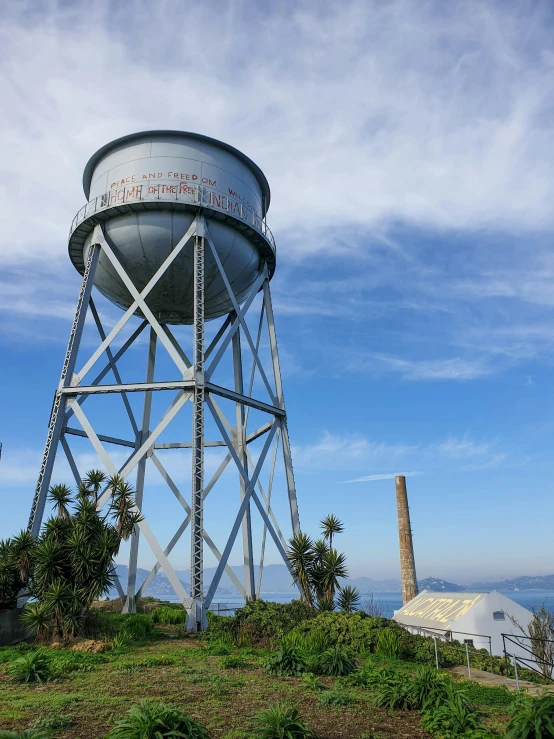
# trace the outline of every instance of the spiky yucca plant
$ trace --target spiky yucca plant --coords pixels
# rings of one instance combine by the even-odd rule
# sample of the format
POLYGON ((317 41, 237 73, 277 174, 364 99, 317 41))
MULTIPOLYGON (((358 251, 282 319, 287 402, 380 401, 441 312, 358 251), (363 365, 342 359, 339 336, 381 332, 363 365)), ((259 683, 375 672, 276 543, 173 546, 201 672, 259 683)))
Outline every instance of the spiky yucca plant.
POLYGON ((113 581, 113 560, 118 552, 122 540, 127 539, 142 518, 135 505, 133 489, 118 476, 109 481, 110 501, 103 516, 97 509, 99 491, 105 477, 101 471, 91 470, 81 484, 75 497, 66 485, 54 485, 49 492, 49 498, 54 507, 54 515, 45 524, 39 538, 34 538, 27 530, 7 542, 0 542, 0 607, 14 607, 19 593, 26 591, 37 602, 28 606, 24 615, 24 622, 42 638, 50 631, 63 638, 77 634, 92 603, 108 590, 113 581))
POLYGON ((288 557, 295 583, 299 589, 303 600, 321 611, 334 610, 337 605, 343 610, 350 612, 357 609, 360 600, 358 590, 348 586, 341 592, 339 581, 348 576, 345 555, 332 548, 333 534, 342 532, 344 527, 337 517, 330 515, 321 521, 324 538, 313 541, 310 536, 302 532, 295 534, 289 541, 288 557), (341 593, 340 602, 335 603, 335 594, 338 589, 341 593))

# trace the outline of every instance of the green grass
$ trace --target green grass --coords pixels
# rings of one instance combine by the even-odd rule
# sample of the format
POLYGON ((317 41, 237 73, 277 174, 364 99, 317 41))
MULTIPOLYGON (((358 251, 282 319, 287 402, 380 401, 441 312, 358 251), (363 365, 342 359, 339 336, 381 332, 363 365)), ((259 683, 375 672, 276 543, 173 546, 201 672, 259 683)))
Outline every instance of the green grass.
POLYGON ((483 685, 469 681, 464 680, 461 684, 466 695, 469 701, 479 706, 509 707, 514 701, 514 694, 509 691, 503 686, 496 687, 483 685))
MULTIPOLYGON (((107 736, 116 721, 124 716, 130 707, 146 697, 176 706, 192 718, 205 723, 214 739, 240 739, 257 736, 256 714, 277 703, 296 706, 305 723, 323 737, 336 735, 337 718, 340 714, 342 736, 399 738, 407 736, 422 739, 421 717, 417 711, 392 711, 374 706, 375 689, 367 680, 358 680, 356 672, 347 677, 317 676, 311 680, 305 676, 282 677, 268 673, 262 666, 270 651, 232 647, 233 654, 219 655, 197 640, 176 638, 131 645, 125 652, 107 651, 96 655, 63 649, 47 650, 56 674, 55 678, 39 687, 13 683, 10 678, 10 664, 32 649, 0 648, 0 727, 12 730, 30 729, 34 722, 61 739, 96 739, 107 736), (70 722, 65 728, 54 729, 53 725, 70 722), (51 720, 52 727, 39 723, 51 720)), ((500 735, 506 724, 507 704, 512 698, 506 691, 464 682, 470 699, 483 713, 488 726, 494 726, 500 735)), ((373 655, 365 662, 358 660, 359 670, 371 673, 377 667, 386 667, 409 677, 418 665, 373 655)))

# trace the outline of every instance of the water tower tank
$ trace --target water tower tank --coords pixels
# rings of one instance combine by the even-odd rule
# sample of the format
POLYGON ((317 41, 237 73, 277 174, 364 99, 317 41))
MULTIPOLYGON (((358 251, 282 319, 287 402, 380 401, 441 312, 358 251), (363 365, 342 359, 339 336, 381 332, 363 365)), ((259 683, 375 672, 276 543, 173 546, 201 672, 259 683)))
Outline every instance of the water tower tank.
MULTIPOLYGON (((258 166, 234 147, 200 134, 161 130, 133 134, 116 140, 97 151, 86 166, 82 182, 88 202, 75 217, 70 231, 69 254, 76 269, 83 274, 94 226, 103 221, 106 234, 116 248, 118 257, 137 288, 142 290, 173 248, 186 233, 199 209, 204 213, 212 239, 239 304, 246 300, 265 262, 272 276, 275 266, 275 243, 264 219, 271 199, 268 182, 258 166)), ((190 244, 178 257, 149 295, 146 302, 161 323, 188 324, 193 323, 193 252, 190 244)), ((215 319, 233 309, 211 253, 207 247, 205 266, 205 319, 215 319)), ((134 302, 105 255, 101 253, 94 281, 101 293, 124 310, 134 302)))

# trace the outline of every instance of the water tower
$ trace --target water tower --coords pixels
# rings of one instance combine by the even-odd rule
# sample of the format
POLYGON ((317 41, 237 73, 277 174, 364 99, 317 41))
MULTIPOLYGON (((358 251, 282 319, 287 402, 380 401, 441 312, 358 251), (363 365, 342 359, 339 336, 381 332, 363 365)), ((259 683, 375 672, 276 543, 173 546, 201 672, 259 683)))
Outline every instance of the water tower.
MULTIPOLYGON (((200 134, 161 130, 133 134, 113 141, 96 152, 85 167, 83 182, 87 203, 77 214, 70 228, 69 258, 83 278, 58 389, 55 394, 46 444, 28 527, 36 535, 40 529, 57 450, 62 447, 77 482, 82 477, 69 443, 76 437, 87 437, 107 473, 129 479, 136 488, 136 506, 145 516, 131 538, 127 584, 116 583, 126 611, 135 610, 135 602, 161 568, 189 614, 189 627, 201 629, 224 571, 247 601, 259 593, 268 532, 286 565, 286 539, 275 516, 271 495, 279 448, 283 457, 281 478, 289 531, 300 531, 269 281, 275 271, 275 242, 265 220, 271 197, 268 182, 258 166, 234 147, 200 134), (157 541, 143 509, 147 465, 154 464, 182 507, 177 532, 164 547, 157 541), (228 465, 236 467, 238 484, 235 508, 224 547, 218 548, 204 524, 204 501, 228 465), (88 417, 85 401, 100 394, 108 404, 118 400, 133 429, 128 438, 117 438, 88 417), (160 458, 160 449, 191 449, 192 475, 190 496, 180 492, 160 458), (190 596, 185 590, 168 558, 190 524, 190 596), (130 347, 140 348, 141 343, 147 348, 146 375, 137 382, 123 382, 120 365, 130 347), (167 444, 159 443, 165 429, 190 403, 192 407, 192 432, 167 444), (104 327, 92 296, 92 286, 121 309, 122 314, 113 327, 104 327), (138 590, 136 580, 139 541, 149 545, 156 564, 138 590), (207 483, 204 478, 205 448, 223 446, 227 455, 207 483), (228 559, 241 527, 244 562, 243 583, 229 566, 228 559), (257 584, 255 578, 252 526, 254 512, 263 528, 257 584), (94 350, 80 345, 87 314, 98 329, 98 343, 94 350), (205 542, 217 560, 215 574, 206 592, 203 584, 205 542), (165 391, 173 398, 157 424, 152 423, 152 399, 165 391), (162 348, 171 362, 173 377, 155 379, 156 360, 162 348), (225 381, 215 384, 214 373, 227 356, 232 368, 225 381), (128 399, 137 392, 142 399, 142 417, 139 422, 128 399), (257 337, 248 327, 249 311, 259 304, 257 337), (209 346, 205 346, 205 322, 220 319, 209 346), (178 327, 192 325, 190 346, 177 337, 178 327), (129 453, 119 468, 112 459, 113 449, 129 453), (206 441, 205 430, 208 417, 219 438, 206 441), (250 431, 248 419, 263 414, 265 422, 250 431), (271 467, 267 486, 262 485, 260 473, 266 462, 271 467), (243 374, 245 350, 252 365, 248 383, 243 374), (260 357, 260 344, 269 347, 269 361, 264 364, 260 357), (121 338, 132 322, 139 324, 124 343, 121 338), (232 419, 228 418, 220 404, 232 402, 232 419), (249 448, 254 441, 263 446, 253 455, 249 448), (264 389, 264 398, 256 397, 255 387, 264 389)), ((110 494, 105 490, 97 504, 102 508, 110 494)))

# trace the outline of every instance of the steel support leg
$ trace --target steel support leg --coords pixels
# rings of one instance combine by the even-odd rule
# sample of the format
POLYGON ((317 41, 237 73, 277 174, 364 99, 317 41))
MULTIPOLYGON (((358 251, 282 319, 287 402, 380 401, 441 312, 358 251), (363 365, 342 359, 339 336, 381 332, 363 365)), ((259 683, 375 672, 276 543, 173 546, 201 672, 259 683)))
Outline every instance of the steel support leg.
POLYGON ((199 220, 194 246, 194 332, 193 367, 195 384, 194 397, 192 439, 191 553, 191 569, 190 596, 192 601, 188 619, 188 628, 199 631, 208 624, 204 609, 203 576, 203 502, 204 468, 204 293, 204 222, 199 220))
POLYGON ((87 309, 89 303, 99 256, 100 247, 95 243, 93 235, 93 243, 90 248, 86 264, 73 323, 58 388, 55 394, 50 417, 46 443, 30 515, 28 526, 29 531, 36 537, 39 533, 42 522, 47 495, 50 484, 57 449, 63 430, 65 410, 67 397, 60 391, 71 383, 78 351, 84 326, 87 309))
MULTIPOLYGON (((253 556, 251 516, 250 504, 248 503, 245 510, 245 514, 242 523, 242 528, 246 600, 249 601, 255 598, 254 564, 253 556)), ((244 469, 248 470, 246 451, 245 408, 244 403, 236 402, 236 415, 235 438, 237 455, 244 469)), ((240 331, 240 327, 234 335, 232 341, 235 391, 244 395, 240 331)), ((243 476, 239 474, 240 498, 241 504, 244 499, 247 483, 243 476)))
MULTIPOLYGON (((300 527, 296 492, 286 417, 280 420, 281 435, 283 455, 289 501, 290 512, 293 532, 296 536, 300 531, 300 527)), ((269 338, 277 400, 280 407, 284 409, 284 400, 281 373, 279 361, 275 325, 269 283, 267 276, 263 286, 269 338)))
MULTIPOLYGON (((127 595, 123 612, 136 612, 136 575, 140 532, 140 528, 135 526, 131 539, 127 589, 127 595)), ((149 436, 152 401, 152 391, 146 391, 144 400, 142 426, 137 438, 136 449, 140 448, 149 436)), ((142 510, 147 455, 145 454, 137 464, 137 477, 135 498, 138 509, 142 510)), ((157 336, 155 332, 151 327, 147 365, 146 382, 152 384, 154 377, 157 336)))

